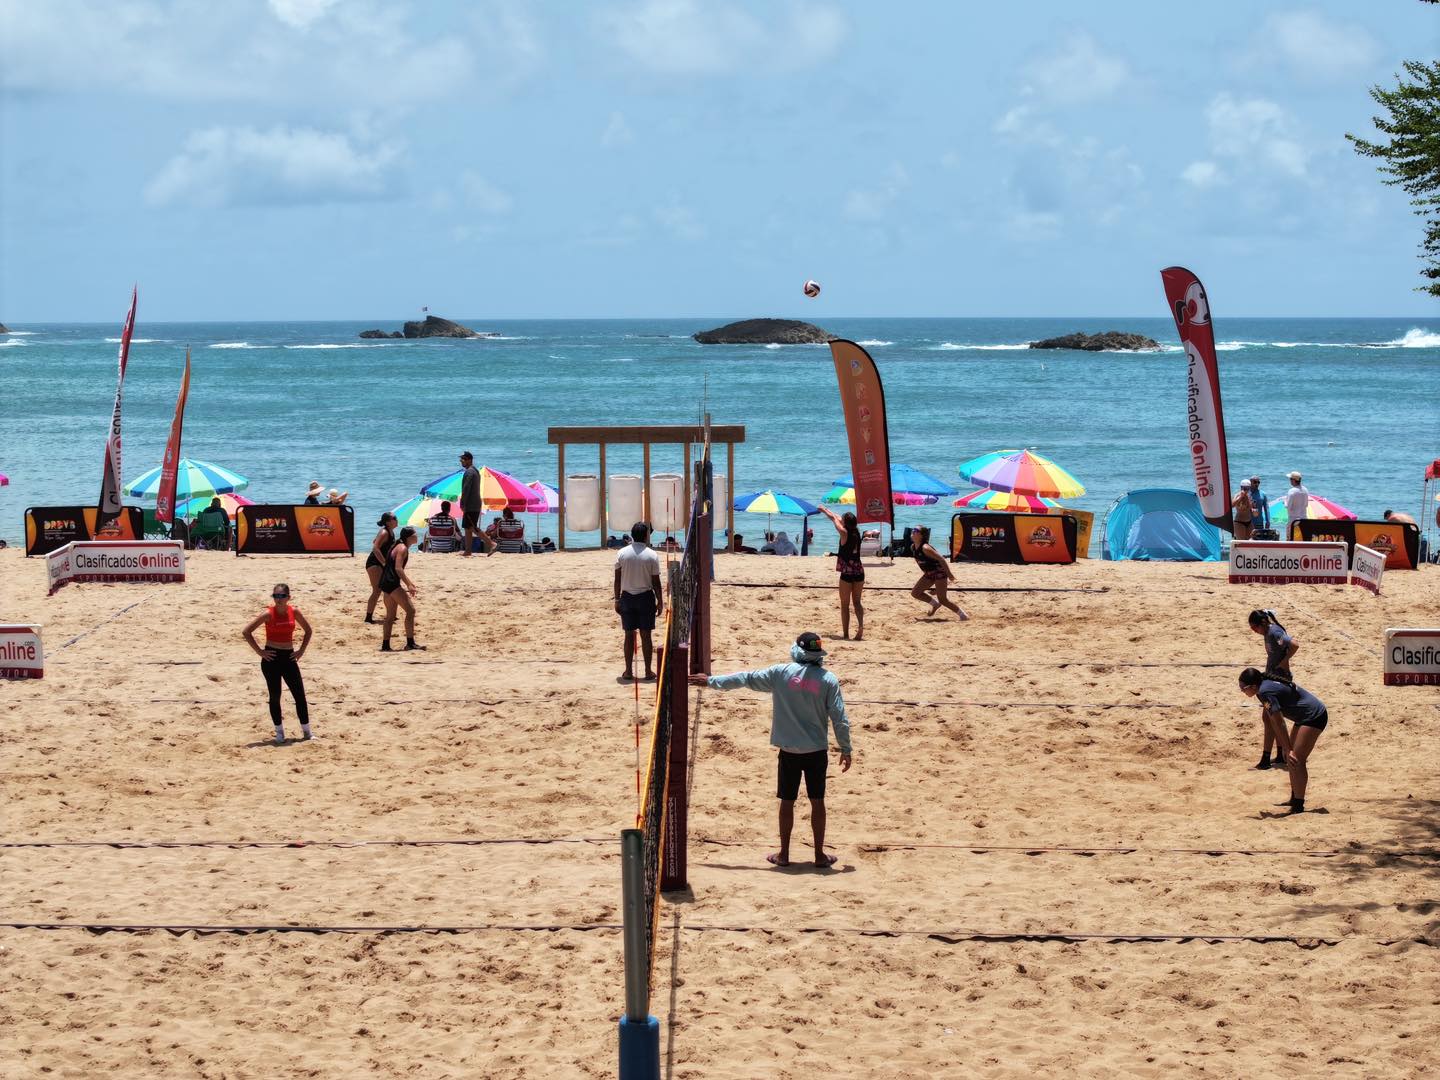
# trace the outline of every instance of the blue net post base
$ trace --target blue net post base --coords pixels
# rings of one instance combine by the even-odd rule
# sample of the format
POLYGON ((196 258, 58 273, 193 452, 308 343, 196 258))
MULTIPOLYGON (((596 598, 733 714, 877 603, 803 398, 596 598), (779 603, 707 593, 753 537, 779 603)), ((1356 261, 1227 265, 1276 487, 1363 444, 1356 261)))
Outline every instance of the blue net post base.
POLYGON ((660 1030, 658 1018, 649 1015, 645 1021, 632 1021, 622 1016, 619 1022, 619 1080, 660 1080, 660 1030))

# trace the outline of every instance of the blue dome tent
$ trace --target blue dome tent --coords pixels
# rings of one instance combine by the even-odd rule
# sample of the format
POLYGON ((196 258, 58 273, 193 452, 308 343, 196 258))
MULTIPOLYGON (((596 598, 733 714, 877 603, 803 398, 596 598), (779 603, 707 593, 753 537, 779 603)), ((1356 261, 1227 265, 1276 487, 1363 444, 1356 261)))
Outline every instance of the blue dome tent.
POLYGON ((1101 544, 1104 560, 1177 561, 1221 561, 1222 551, 1220 531, 1206 521, 1195 493, 1189 490, 1169 488, 1145 488, 1129 492, 1117 499, 1106 514, 1102 528, 1101 544))

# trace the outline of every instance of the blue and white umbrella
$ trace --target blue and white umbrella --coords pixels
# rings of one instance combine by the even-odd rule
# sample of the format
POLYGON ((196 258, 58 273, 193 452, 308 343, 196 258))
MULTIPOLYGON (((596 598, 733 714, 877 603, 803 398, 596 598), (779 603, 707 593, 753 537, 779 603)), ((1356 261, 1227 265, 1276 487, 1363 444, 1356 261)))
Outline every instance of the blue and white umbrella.
MULTIPOLYGON (((236 492, 249 486, 248 479, 224 467, 196 459, 182 458, 178 464, 176 476, 176 501, 236 492)), ((153 500, 157 498, 162 468, 156 467, 135 478, 122 488, 124 494, 134 498, 153 500)))

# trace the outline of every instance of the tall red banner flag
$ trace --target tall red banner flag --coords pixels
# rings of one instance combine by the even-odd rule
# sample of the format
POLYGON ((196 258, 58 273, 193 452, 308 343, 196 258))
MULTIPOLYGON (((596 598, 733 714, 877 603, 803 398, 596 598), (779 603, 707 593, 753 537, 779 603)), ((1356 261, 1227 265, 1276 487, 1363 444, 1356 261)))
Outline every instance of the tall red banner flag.
POLYGON ((107 438, 103 463, 102 484, 99 498, 97 529, 118 517, 122 509, 121 494, 121 470, 122 466, 121 421, 123 386, 136 313, 138 289, 132 288, 132 301, 124 323, 119 349, 117 388, 110 430, 107 438))
POLYGON ((830 342, 847 430, 855 492, 857 520, 861 523, 886 523, 894 527, 887 426, 883 389, 874 360, 862 347, 850 341, 838 339, 830 342))
POLYGON ((191 371, 191 352, 187 345, 184 373, 162 465, 157 498, 156 520, 168 523, 173 521, 184 412, 188 396, 191 371))
POLYGON ((1182 267, 1171 267, 1160 271, 1165 291, 1187 359, 1187 430, 1197 495, 1205 518, 1218 528, 1233 533, 1229 491, 1228 463, 1218 365, 1209 305, 1203 285, 1191 271, 1182 267))

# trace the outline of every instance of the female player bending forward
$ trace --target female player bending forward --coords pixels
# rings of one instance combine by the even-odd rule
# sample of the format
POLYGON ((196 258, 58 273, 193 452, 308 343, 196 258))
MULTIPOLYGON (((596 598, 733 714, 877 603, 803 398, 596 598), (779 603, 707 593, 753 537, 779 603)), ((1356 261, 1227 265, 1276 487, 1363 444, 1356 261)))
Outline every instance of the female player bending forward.
POLYGON ((1289 804, 1291 813, 1303 813, 1308 776, 1307 761, 1328 721, 1327 709, 1322 701, 1290 680, 1273 672, 1262 673, 1251 666, 1240 673, 1239 680, 1240 689, 1247 696, 1259 699, 1264 707, 1265 721, 1273 728, 1276 740, 1289 763, 1292 794, 1289 804), (1285 722, 1288 718, 1294 725, 1287 734, 1285 722))

